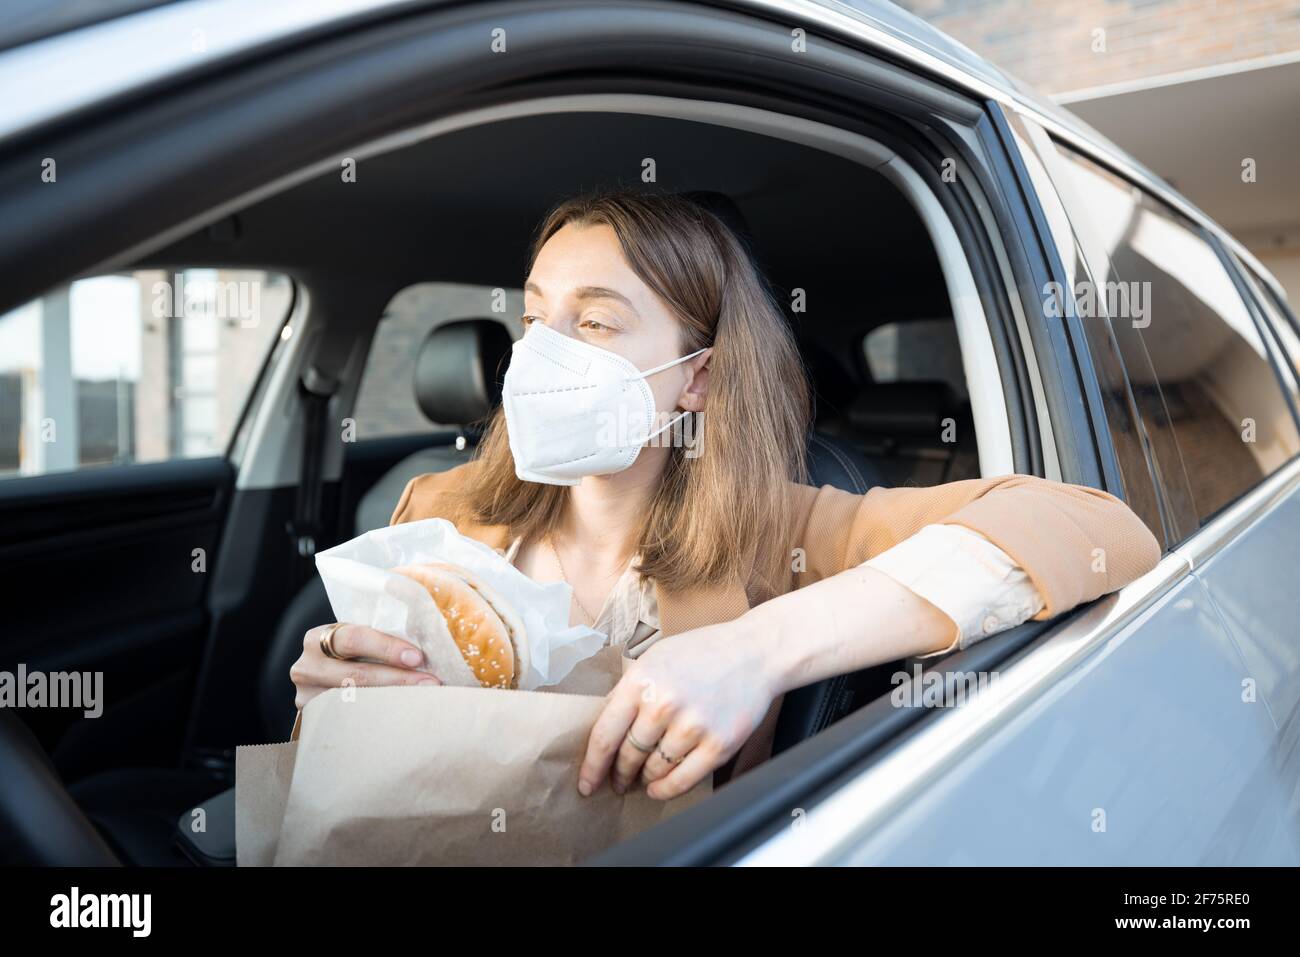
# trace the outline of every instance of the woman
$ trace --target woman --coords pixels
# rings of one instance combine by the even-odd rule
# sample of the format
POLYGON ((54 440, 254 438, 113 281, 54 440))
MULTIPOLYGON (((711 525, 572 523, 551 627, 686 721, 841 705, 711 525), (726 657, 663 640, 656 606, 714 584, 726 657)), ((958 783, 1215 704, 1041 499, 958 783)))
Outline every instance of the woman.
MULTIPOLYGON (((533 247, 525 290, 525 336, 517 342, 498 410, 472 463, 410 481, 391 521, 447 517, 465 534, 501 550, 521 571, 538 581, 566 581, 573 587, 572 621, 604 630, 633 659, 593 727, 577 785, 587 795, 608 779, 619 793, 640 779, 655 799, 680 795, 713 771, 719 783, 767 759, 783 693, 820 679, 911 656, 941 654, 1032 618, 1046 619, 1126 584, 1155 565, 1160 553, 1154 537, 1121 501, 1101 491, 1016 475, 923 488, 873 489, 866 496, 803 484, 811 402, 800 358, 785 320, 745 248, 717 217, 682 197, 617 192, 568 200, 548 215, 533 247)), ((299 706, 348 677, 362 685, 432 684, 413 645, 364 627, 344 624, 311 629, 292 673, 299 706)))

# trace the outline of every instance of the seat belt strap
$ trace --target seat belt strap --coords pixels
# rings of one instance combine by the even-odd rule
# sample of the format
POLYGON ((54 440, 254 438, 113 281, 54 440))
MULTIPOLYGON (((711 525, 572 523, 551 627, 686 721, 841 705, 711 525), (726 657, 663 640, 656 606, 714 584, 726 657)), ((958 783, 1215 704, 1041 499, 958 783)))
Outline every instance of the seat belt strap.
POLYGON ((303 440, 293 517, 287 527, 292 549, 294 572, 292 576, 294 586, 310 577, 314 569, 314 557, 323 532, 322 501, 325 440, 329 402, 339 386, 336 380, 322 374, 314 367, 309 367, 300 381, 299 393, 303 412, 303 440))

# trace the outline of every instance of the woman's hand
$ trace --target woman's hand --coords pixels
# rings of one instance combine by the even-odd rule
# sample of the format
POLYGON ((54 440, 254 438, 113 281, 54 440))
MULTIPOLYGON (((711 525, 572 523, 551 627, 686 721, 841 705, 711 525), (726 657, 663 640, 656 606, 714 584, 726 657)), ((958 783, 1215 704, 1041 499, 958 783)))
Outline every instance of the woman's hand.
POLYGON ((359 687, 402 685, 442 684, 433 674, 415 670, 424 664, 423 654, 409 642, 362 625, 340 624, 334 633, 330 645, 337 654, 348 659, 368 659, 367 661, 330 659, 321 648, 321 639, 329 624, 308 630, 303 638, 303 653, 290 669, 290 677, 297 690, 295 704, 300 711, 307 702, 325 690, 342 686, 348 682, 359 687))
POLYGON ((593 794, 608 774, 615 792, 623 793, 640 774, 651 798, 667 799, 684 793, 731 758, 757 727, 779 691, 768 675, 766 658, 741 619, 662 638, 631 665, 613 691, 593 727, 578 786, 583 795, 593 794))
POLYGON ((590 795, 608 775, 620 794, 641 774, 650 797, 665 799, 682 794, 732 757, 760 723, 770 703, 780 694, 834 675, 945 648, 954 640, 958 626, 945 613, 877 569, 861 565, 757 605, 739 618, 661 639, 631 666, 610 695, 592 730, 579 780, 579 791, 590 795))

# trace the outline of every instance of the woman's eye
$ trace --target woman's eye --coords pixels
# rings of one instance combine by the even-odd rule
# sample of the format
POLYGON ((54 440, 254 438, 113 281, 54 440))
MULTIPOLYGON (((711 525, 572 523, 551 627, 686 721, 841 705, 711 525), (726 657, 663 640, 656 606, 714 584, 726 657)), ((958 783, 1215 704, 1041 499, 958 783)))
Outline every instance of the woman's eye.
POLYGON ((594 319, 583 319, 580 325, 597 332, 604 331, 609 331, 612 327, 594 319))
POLYGON ((526 327, 530 326, 533 322, 538 320, 540 317, 529 315, 522 315, 521 320, 522 324, 526 327))

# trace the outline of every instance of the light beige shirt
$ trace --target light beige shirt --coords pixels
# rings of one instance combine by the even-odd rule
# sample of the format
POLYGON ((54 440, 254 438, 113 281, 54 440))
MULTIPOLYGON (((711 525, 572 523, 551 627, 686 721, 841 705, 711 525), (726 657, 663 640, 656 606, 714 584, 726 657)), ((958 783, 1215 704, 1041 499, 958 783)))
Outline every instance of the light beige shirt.
MULTIPOLYGON (((610 592, 598 615, 593 628, 606 634, 608 645, 626 644, 625 656, 636 658, 661 637, 657 597, 652 582, 639 574, 635 567, 639 560, 639 555, 634 558, 610 592)), ((503 555, 513 565, 522 543, 522 536, 517 536, 503 555)))

